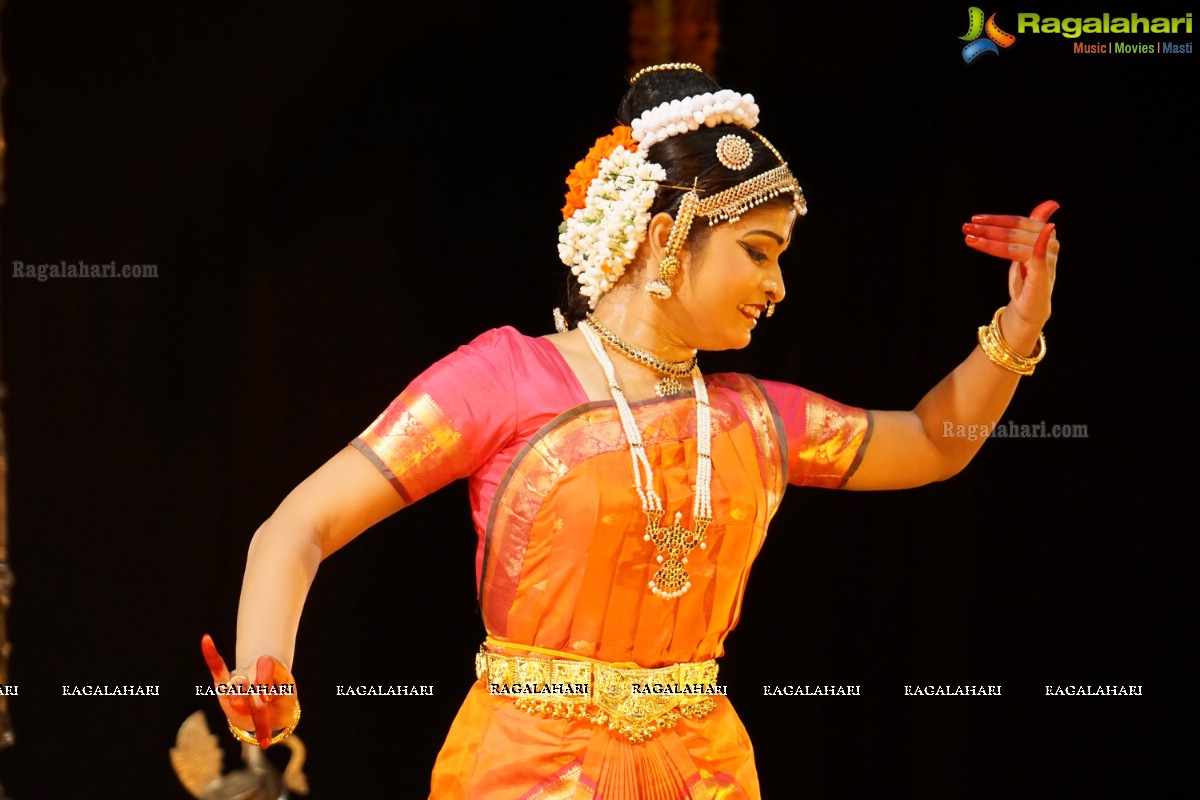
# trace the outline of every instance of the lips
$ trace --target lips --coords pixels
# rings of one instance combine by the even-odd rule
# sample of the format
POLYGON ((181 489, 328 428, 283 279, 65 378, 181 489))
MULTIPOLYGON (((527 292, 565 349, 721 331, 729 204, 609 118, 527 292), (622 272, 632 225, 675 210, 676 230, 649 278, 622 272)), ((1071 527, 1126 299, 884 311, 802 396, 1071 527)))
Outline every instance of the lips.
POLYGON ((744 304, 739 304, 738 309, 741 313, 756 324, 761 315, 765 309, 765 307, 760 305, 744 304))

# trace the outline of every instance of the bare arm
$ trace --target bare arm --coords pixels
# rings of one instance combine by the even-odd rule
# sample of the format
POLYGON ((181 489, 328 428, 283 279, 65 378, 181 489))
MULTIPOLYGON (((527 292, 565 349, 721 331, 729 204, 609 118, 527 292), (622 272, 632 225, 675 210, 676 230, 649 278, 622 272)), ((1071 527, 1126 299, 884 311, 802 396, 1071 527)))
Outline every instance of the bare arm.
POLYGON ((273 514, 258 529, 250 544, 239 604, 236 663, 244 667, 263 655, 271 655, 290 669, 293 661, 296 634, 304 602, 320 562, 371 526, 404 507, 404 500, 386 478, 355 447, 347 445, 288 494, 273 514))
MULTIPOLYGON (((965 436, 960 432, 989 430, 1000 420, 1013 395, 1020 377, 994 364, 978 346, 966 360, 928 392, 912 411, 875 411, 872 439, 858 469, 845 486, 857 490, 910 488, 945 479, 960 472, 984 444, 987 435, 965 436)), ((1058 204, 1043 204, 1029 217, 977 217, 978 222, 964 226, 968 245, 989 254, 1012 259, 1009 272, 1010 302, 1000 321, 1003 338, 1016 352, 1027 355, 1034 353, 1040 332, 1050 313, 1050 298, 1055 276, 1059 245, 1045 221, 1058 204)))
POLYGON ((230 671, 210 636, 203 637, 201 648, 219 694, 220 705, 233 726, 252 731, 261 748, 268 748, 274 730, 292 731, 300 713, 296 695, 239 695, 223 691, 227 685, 272 684, 295 685, 291 672, 296 634, 303 605, 320 561, 368 528, 403 507, 405 502, 382 474, 354 447, 349 444, 291 491, 269 519, 261 525, 250 543, 239 606, 236 667, 230 671))

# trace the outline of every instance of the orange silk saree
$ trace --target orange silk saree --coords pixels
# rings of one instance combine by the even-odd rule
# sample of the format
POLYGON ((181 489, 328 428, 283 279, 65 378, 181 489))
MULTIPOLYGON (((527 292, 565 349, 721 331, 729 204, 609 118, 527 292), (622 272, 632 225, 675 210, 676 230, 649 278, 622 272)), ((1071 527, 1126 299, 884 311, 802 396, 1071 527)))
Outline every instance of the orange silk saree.
MULTIPOLYGON (((483 622, 492 651, 527 656, 524 645, 555 651, 567 657, 659 667, 720 657, 725 637, 737 624, 748 575, 787 484, 840 487, 858 464, 870 432, 870 414, 797 387, 731 373, 706 376, 712 409, 713 513, 705 550, 693 549, 687 565, 692 587, 671 601, 651 594, 647 585, 656 568, 654 546, 643 539, 647 521, 634 490, 628 446, 613 402, 590 402, 553 343, 503 327, 486 333, 421 374, 354 443, 411 502, 457 478, 469 476, 472 513, 479 536, 476 565, 483 622)), ((717 696, 715 710, 698 719, 685 718, 638 744, 586 719, 560 719, 523 711, 480 679, 468 693, 434 767, 430 797, 439 800, 550 800, 682 800, 686 798, 760 798, 751 742, 727 697, 717 696)), ((632 406, 668 517, 681 510, 690 527, 696 464, 695 399, 691 391, 632 406)))

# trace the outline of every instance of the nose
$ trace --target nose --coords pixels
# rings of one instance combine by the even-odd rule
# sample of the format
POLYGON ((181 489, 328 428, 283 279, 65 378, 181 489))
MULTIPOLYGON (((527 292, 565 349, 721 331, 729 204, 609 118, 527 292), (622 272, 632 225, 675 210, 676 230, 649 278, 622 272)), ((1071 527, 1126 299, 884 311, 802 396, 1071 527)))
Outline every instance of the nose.
POLYGON ((772 303, 777 304, 783 300, 786 294, 784 283, 781 274, 775 278, 764 280, 762 287, 763 292, 772 303))

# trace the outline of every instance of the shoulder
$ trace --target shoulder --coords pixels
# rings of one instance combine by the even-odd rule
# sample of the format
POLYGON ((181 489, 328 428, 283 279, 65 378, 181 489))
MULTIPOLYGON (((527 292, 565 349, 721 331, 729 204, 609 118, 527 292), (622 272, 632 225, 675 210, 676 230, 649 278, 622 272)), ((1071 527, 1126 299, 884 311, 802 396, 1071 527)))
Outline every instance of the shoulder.
POLYGON ((522 333, 512 326, 507 325, 489 329, 482 332, 475 337, 463 347, 478 348, 510 348, 528 346, 532 343, 535 337, 529 337, 522 333))
POLYGON ((849 409, 849 408, 803 386, 785 382, 763 379, 744 373, 717 373, 707 379, 710 386, 738 397, 745 406, 754 403, 767 407, 772 415, 785 419, 809 414, 816 410, 823 412, 826 408, 849 409))
POLYGON ((557 350, 547 337, 526 335, 514 327, 508 325, 485 330, 442 360, 447 366, 490 374, 497 380, 504 380, 519 386, 525 382, 546 374, 558 375, 561 358, 557 350))
POLYGON ((457 353, 461 355, 481 356, 492 360, 510 358, 515 354, 539 350, 539 337, 527 336, 510 325, 485 330, 466 343, 457 348, 457 353))
POLYGON ((744 373, 726 372, 706 375, 705 381, 711 394, 728 398, 742 408, 743 412, 750 412, 756 408, 762 412, 773 416, 777 413, 774 400, 764 383, 752 375, 744 373))
POLYGON ((714 373, 706 376, 706 383, 711 387, 741 394, 769 395, 768 387, 771 382, 761 380, 752 375, 745 373, 726 372, 722 373, 714 373))

